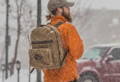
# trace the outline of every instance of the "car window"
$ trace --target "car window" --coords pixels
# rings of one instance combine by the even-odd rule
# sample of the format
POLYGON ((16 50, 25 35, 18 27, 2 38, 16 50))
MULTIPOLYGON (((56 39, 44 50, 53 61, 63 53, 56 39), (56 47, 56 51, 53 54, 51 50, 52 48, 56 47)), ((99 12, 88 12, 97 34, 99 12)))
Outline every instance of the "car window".
POLYGON ((100 50, 95 49, 91 49, 89 50, 84 54, 84 58, 89 58, 87 59, 95 58, 99 58, 99 56, 100 50))
POLYGON ((113 60, 120 60, 120 48, 115 48, 111 51, 110 55, 114 56, 113 57, 113 60))
POLYGON ((84 54, 83 58, 86 59, 99 59, 103 54, 104 56, 105 51, 109 48, 105 48, 101 47, 103 48, 99 47, 95 47, 90 49, 84 54))

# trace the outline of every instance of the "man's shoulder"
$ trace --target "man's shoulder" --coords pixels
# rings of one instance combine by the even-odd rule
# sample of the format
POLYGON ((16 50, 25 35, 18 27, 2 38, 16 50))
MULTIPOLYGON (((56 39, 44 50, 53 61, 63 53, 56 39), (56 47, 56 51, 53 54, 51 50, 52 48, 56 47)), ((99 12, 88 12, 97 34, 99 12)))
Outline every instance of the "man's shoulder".
POLYGON ((61 27, 68 30, 69 29, 71 28, 72 30, 75 26, 74 25, 68 22, 67 22, 63 24, 62 23, 61 27))
POLYGON ((74 25, 68 22, 65 23, 63 24, 69 26, 70 26, 70 27, 74 25))

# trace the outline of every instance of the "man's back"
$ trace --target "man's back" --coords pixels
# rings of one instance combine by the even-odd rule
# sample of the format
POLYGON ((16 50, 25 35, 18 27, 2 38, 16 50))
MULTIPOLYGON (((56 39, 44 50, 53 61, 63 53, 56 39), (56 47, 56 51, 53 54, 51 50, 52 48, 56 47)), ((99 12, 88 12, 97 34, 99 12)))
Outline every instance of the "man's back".
POLYGON ((64 22, 64 24, 62 24, 62 25, 58 27, 58 31, 60 32, 62 40, 63 40, 64 48, 66 48, 68 51, 67 56, 65 60, 65 62, 66 62, 64 66, 58 69, 46 70, 44 70, 45 76, 45 82, 66 82, 74 80, 76 78, 78 78, 77 69, 76 59, 77 59, 82 55, 83 51, 83 45, 82 41, 79 36, 75 28, 75 27, 68 23, 66 19, 64 17, 60 16, 55 16, 57 17, 52 18, 51 24, 53 25, 58 23, 59 22, 64 22), (52 78, 54 79, 51 79, 52 78))

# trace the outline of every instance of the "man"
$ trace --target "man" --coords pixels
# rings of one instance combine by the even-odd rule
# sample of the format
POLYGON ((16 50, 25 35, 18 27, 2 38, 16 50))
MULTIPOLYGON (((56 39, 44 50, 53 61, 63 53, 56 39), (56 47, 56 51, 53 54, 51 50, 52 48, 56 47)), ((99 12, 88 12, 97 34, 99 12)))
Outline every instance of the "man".
POLYGON ((77 65, 76 60, 82 56, 83 50, 83 43, 77 32, 75 27, 71 24, 69 23, 73 21, 72 20, 70 13, 70 9, 69 7, 73 6, 74 3, 68 2, 65 0, 50 0, 48 3, 48 8, 50 12, 50 14, 47 18, 51 21, 50 24, 53 25, 59 24, 60 22, 64 23, 62 24, 57 28, 61 35, 62 41, 63 39, 64 48, 68 50, 66 60, 65 58, 65 63, 61 68, 57 69, 53 69, 43 70, 44 72, 44 81, 47 82, 76 82, 76 79, 80 78, 79 77, 77 70, 77 65))

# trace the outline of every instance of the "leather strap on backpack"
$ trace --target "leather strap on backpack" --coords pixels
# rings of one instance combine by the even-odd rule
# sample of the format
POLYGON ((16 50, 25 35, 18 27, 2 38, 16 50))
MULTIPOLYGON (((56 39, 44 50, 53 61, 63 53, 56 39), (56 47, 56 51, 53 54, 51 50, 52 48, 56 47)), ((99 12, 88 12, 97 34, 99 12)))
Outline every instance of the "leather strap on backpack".
POLYGON ((59 22, 58 23, 54 25, 52 25, 58 28, 60 25, 65 24, 63 22, 59 22))

